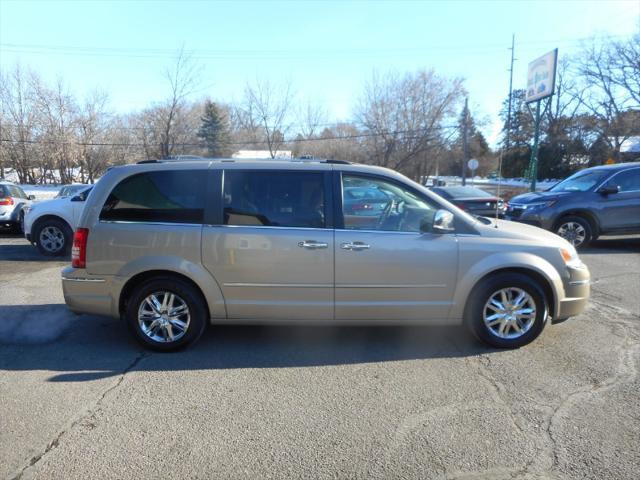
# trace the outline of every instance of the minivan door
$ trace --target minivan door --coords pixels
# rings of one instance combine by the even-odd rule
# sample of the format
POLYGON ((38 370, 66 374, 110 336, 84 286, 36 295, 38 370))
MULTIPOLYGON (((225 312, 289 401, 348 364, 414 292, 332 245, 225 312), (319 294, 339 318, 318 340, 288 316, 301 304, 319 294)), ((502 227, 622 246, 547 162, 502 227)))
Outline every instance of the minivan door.
POLYGON ((222 173, 219 201, 219 217, 203 227, 202 252, 203 264, 216 279, 224 295, 228 319, 308 320, 331 320, 333 316, 334 239, 332 226, 331 187, 330 171, 314 170, 301 166, 294 171, 267 169, 248 170, 232 164, 222 173))
POLYGON ((335 240, 336 245, 335 264, 335 320, 397 320, 404 321, 443 320, 447 318, 452 302, 457 274, 458 242, 454 234, 421 233, 421 224, 425 218, 433 218, 437 205, 410 187, 384 177, 344 173, 336 173, 336 190, 340 190, 342 201, 342 215, 337 214, 335 240))

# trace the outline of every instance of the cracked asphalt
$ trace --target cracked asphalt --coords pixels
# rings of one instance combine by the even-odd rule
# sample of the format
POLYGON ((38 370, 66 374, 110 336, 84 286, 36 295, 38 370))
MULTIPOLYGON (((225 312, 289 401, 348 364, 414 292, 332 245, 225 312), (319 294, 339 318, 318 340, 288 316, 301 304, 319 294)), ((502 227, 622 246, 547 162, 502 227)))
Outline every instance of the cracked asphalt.
POLYGON ((0 478, 84 479, 89 478, 395 478, 500 479, 505 478, 574 479, 637 479, 640 466, 640 238, 603 239, 581 254, 594 276, 593 299, 584 315, 547 328, 534 344, 514 351, 487 350, 459 328, 211 327, 199 343, 185 352, 161 355, 142 351, 119 321, 87 315, 73 316, 64 307, 58 274, 65 262, 46 260, 21 238, 0 233, 0 478))

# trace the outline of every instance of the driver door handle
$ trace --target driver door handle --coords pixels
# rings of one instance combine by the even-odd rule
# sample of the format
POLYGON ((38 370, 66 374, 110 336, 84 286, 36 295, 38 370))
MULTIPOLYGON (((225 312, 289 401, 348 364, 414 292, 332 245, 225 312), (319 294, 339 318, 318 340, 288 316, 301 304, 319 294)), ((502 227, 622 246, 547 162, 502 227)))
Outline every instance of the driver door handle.
POLYGON ((312 249, 325 249, 328 247, 328 243, 324 242, 320 242, 313 240, 306 240, 298 243, 299 248, 312 249))
POLYGON ((358 251, 363 250, 370 249, 370 245, 363 242, 355 241, 357 242, 347 242, 341 243, 341 248, 347 250, 358 251))

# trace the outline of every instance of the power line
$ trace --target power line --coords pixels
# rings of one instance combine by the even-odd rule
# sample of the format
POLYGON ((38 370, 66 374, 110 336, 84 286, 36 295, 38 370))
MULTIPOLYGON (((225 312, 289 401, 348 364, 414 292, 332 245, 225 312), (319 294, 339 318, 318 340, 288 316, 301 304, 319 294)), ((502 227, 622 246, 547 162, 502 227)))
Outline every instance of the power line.
MULTIPOLYGON (((284 140, 283 144, 314 142, 333 140, 347 140, 363 138, 381 137, 387 135, 410 135, 404 139, 424 139, 418 134, 433 131, 452 129, 458 129, 457 125, 445 125, 420 129, 374 132, 341 136, 328 136, 309 138, 296 138, 284 140)), ((101 147, 148 147, 155 146, 156 143, 149 144, 141 143, 119 142, 88 142, 45 140, 23 140, 0 138, 0 142, 6 143, 44 145, 90 146, 101 147)), ((267 145, 269 142, 265 140, 255 140, 257 141, 225 142, 225 145, 241 146, 252 145, 267 145)), ((188 143, 170 143, 175 147, 204 147, 204 143, 188 143)), ((435 139, 435 136, 426 139, 435 139)))
MULTIPOLYGON (((445 54, 450 55, 453 51, 464 55, 481 53, 489 51, 501 51, 504 47, 500 44, 453 45, 449 44, 413 47, 374 47, 306 50, 296 49, 196 49, 185 50, 184 53, 195 59, 216 59, 237 60, 260 59, 285 59, 334 58, 369 57, 376 58, 388 56, 425 54, 445 54)), ((168 49, 133 47, 89 47, 62 45, 0 43, 0 51, 11 53, 38 54, 47 55, 53 54, 65 55, 107 57, 152 58, 172 58, 176 56, 176 50, 168 49)), ((537 40, 525 42, 519 42, 521 48, 528 46, 532 48, 547 45, 565 45, 578 44, 593 37, 575 37, 550 40, 537 40)), ((627 38, 627 35, 610 35, 597 38, 605 39, 627 38)))

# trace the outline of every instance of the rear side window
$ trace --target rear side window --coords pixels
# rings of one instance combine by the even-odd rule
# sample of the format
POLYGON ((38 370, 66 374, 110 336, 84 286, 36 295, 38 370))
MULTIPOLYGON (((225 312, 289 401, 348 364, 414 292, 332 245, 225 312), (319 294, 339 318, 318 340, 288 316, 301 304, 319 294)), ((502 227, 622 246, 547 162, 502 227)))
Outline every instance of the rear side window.
POLYGON ((325 228, 325 205, 323 176, 322 172, 250 171, 228 170, 224 172, 224 225, 274 226, 318 228, 325 228))
POLYGON ((621 172, 614 177, 610 182, 620 187, 620 192, 635 191, 640 191, 640 168, 639 168, 621 172))
POLYGON ((6 186, 2 185, 0 185, 0 197, 6 197, 10 196, 9 193, 8 189, 6 186))
POLYGON ((206 171, 191 170, 187 171, 170 171, 148 172, 134 175, 123 180, 115 187, 105 202, 100 215, 100 220, 117 221, 183 223, 202 223, 204 214, 206 171))

